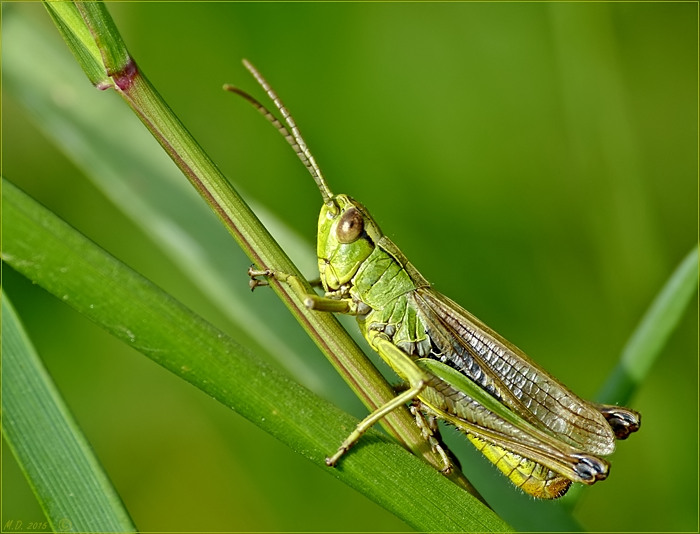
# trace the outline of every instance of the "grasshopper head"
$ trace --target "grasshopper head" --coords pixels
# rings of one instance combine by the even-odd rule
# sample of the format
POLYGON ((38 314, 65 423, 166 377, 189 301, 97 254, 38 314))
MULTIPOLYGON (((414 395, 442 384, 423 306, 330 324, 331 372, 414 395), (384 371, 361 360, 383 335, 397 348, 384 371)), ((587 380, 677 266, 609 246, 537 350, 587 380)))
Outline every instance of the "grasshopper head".
POLYGON ((363 206, 346 195, 342 194, 334 196, 324 204, 320 212, 318 228, 317 251, 320 276, 325 290, 336 290, 351 280, 364 260, 371 254, 382 233, 378 226, 363 206))
POLYGON ((281 121, 261 103, 243 90, 229 85, 224 86, 224 89, 238 94, 248 101, 283 135, 312 176, 318 187, 324 202, 319 218, 318 237, 318 256, 320 277, 326 291, 339 289, 350 281, 362 263, 373 251, 377 242, 382 235, 380 229, 362 205, 345 195, 333 195, 326 183, 321 171, 306 144, 289 112, 273 89, 255 67, 244 59, 244 64, 262 87, 282 115, 281 121))

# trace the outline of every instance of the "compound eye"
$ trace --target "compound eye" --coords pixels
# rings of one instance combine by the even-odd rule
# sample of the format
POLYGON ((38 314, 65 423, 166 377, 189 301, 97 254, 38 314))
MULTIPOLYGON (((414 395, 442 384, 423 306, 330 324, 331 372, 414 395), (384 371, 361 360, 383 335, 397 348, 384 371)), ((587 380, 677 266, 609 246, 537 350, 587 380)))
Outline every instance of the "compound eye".
POLYGON ((336 233, 338 240, 342 243, 351 243, 358 239, 362 233, 364 228, 364 221, 362 216, 357 209, 351 208, 342 215, 340 220, 338 223, 336 233))

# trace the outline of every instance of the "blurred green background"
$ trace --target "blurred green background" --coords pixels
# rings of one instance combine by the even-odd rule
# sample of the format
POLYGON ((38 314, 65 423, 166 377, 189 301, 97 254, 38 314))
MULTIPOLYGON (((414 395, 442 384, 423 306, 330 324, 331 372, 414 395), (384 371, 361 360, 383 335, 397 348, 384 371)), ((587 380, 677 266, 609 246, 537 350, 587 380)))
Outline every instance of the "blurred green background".
MULTIPOLYGON (((621 349, 656 292, 697 240, 698 205, 697 170, 697 3, 109 3, 109 9, 139 65, 204 148, 246 198, 269 211, 309 244, 294 252, 313 275, 313 243, 320 198, 310 178, 284 141, 243 101, 220 90, 225 81, 261 94, 239 61, 245 57, 257 65, 289 106, 333 189, 361 200, 402 250, 434 285, 506 336, 583 397, 593 397, 617 361, 621 349)), ((114 339, 6 267, 2 282, 58 386, 142 531, 398 531, 407 526, 248 423, 114 339)), ((42 69, 43 56, 19 47, 23 31, 41 34, 68 62, 77 81, 66 96, 58 80, 41 87, 54 101, 77 96, 89 111, 92 99, 119 99, 90 88, 40 4, 4 4, 3 9, 3 174, 111 252, 227 331, 227 319, 145 234, 114 206, 52 139, 11 68, 42 69)), ((609 480, 587 489, 573 515, 589 530, 693 531, 698 529, 698 297, 630 406, 643 413, 643 430, 618 446, 609 480)), ((261 317, 275 313, 271 328, 297 346, 311 372, 307 385, 360 417, 365 413, 275 298, 260 291, 238 305, 261 317)), ((519 527, 518 514, 539 514, 541 530, 555 502, 534 506, 463 442, 458 452, 466 471, 506 520, 519 527)), ((41 521, 43 516, 7 447, 3 449, 2 520, 41 521)), ((230 264, 230 285, 246 287, 248 260, 238 254, 230 264)), ((174 181, 185 179, 167 162, 174 181)), ((159 152, 153 141, 143 150, 159 152)))

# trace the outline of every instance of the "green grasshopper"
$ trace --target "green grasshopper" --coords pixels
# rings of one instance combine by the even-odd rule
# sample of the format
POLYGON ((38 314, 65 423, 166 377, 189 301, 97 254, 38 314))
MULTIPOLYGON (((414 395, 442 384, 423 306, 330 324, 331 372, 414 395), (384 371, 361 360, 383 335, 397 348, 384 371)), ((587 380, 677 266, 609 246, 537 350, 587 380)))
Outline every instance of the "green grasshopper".
POLYGON ((607 477, 610 463, 598 456, 613 453, 616 439, 623 439, 640 428, 641 414, 629 409, 584 401, 530 359, 523 352, 450 299, 437 292, 382 231, 363 205, 346 195, 332 193, 289 112, 269 84, 250 63, 243 62, 283 116, 284 123, 251 95, 231 85, 225 88, 242 96, 262 113, 289 142, 314 179, 324 199, 318 222, 317 256, 321 283, 326 295, 309 294, 296 277, 274 270, 249 270, 251 289, 266 284, 269 276, 288 284, 310 309, 354 315, 367 342, 408 385, 395 398, 366 417, 325 463, 333 467, 368 428, 398 407, 411 402, 411 410, 423 434, 442 459, 445 474, 452 469, 452 463, 440 440, 436 420, 442 420, 465 433, 469 440, 518 487, 535 498, 552 499, 562 496, 573 482, 592 484, 607 477))

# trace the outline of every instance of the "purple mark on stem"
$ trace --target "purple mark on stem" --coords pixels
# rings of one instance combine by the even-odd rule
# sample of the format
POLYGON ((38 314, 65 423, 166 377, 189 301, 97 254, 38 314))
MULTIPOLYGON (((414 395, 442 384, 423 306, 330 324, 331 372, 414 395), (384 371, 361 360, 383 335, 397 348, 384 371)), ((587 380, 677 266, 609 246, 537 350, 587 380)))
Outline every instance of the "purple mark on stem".
POLYGON ((136 64, 133 59, 129 59, 129 61, 121 72, 117 73, 112 77, 116 85, 120 90, 125 91, 129 89, 138 73, 138 68, 136 64))

